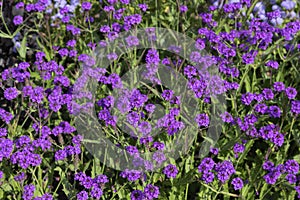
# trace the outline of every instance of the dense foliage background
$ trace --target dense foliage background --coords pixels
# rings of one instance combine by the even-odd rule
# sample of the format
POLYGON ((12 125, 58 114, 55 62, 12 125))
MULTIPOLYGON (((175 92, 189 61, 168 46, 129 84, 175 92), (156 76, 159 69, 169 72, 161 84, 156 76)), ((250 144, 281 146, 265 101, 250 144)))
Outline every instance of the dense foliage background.
MULTIPOLYGON (((216 1, 194 0, 130 0, 92 0, 88 1, 70 0, 3 0, 1 4, 0 45, 0 199, 80 199, 180 199, 282 199, 291 200, 300 198, 299 151, 300 140, 299 61, 300 52, 299 21, 300 2, 295 0, 270 0, 266 1, 250 0, 222 0, 216 1), (107 167, 88 151, 84 144, 84 136, 78 134, 74 121, 77 106, 73 100, 76 80, 81 76, 82 66, 94 64, 89 55, 117 39, 120 33, 148 27, 160 27, 176 31, 189 36, 196 41, 193 63, 170 52, 154 49, 137 50, 121 56, 112 53, 106 56, 113 63, 106 69, 97 70, 88 75, 98 79, 97 94, 83 93, 79 95, 89 98, 93 96, 99 122, 113 143, 121 146, 138 159, 141 152, 156 152, 152 159, 157 163, 164 163, 159 171, 154 172, 135 169, 120 171, 107 167), (169 67, 185 76, 189 86, 199 104, 199 112, 195 119, 199 132, 188 153, 175 160, 164 156, 163 149, 177 138, 176 134, 185 127, 181 114, 180 99, 172 90, 161 86, 159 77, 154 77, 159 64, 169 67), (209 55, 208 60, 218 68, 221 78, 215 82, 219 87, 216 93, 226 95, 227 110, 220 116, 224 122, 219 139, 204 158, 198 155, 211 120, 210 107, 212 103, 206 76, 195 66, 204 50, 209 55), (155 84, 127 91, 119 102, 115 102, 112 91, 121 87, 121 76, 142 63, 148 68, 148 76, 155 84), (123 132, 111 111, 114 106, 126 116, 127 123, 143 136, 139 137, 123 132), (164 111, 161 120, 156 121, 156 126, 162 129, 158 136, 153 137, 149 134, 154 127, 150 119, 158 104, 164 111)), ((128 47, 137 46, 140 41, 134 36, 125 39, 128 47)), ((140 165, 151 168, 146 162, 140 165)), ((182 47, 174 44, 174 50, 182 47)))

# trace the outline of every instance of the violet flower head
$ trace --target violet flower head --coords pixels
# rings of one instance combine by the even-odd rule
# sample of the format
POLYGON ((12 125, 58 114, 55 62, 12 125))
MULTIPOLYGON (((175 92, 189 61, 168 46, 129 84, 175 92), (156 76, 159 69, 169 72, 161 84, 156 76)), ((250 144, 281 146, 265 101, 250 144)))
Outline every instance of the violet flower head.
POLYGON ((265 100, 272 100, 274 98, 274 94, 272 90, 268 88, 264 88, 262 92, 263 96, 265 100))
POLYGON ((291 87, 287 87, 285 90, 285 93, 289 100, 290 99, 294 99, 295 98, 297 94, 297 90, 295 88, 291 87))
POLYGON ((164 90, 162 94, 162 99, 163 97, 166 101, 170 101, 172 98, 174 94, 173 90, 164 90))
POLYGON ((97 187, 93 187, 90 193, 91 197, 92 197, 96 199, 100 199, 103 194, 103 193, 102 189, 97 187))
POLYGON ((201 181, 202 180, 207 184, 211 183, 211 181, 212 183, 215 177, 214 173, 210 171, 206 171, 208 172, 204 172, 201 177, 201 181))
POLYGON ((270 161, 266 161, 266 163, 265 161, 262 167, 263 169, 268 171, 272 171, 274 167, 274 163, 270 161))
POLYGON ((145 187, 144 192, 144 193, 147 199, 151 199, 158 198, 159 194, 160 194, 159 189, 159 187, 151 184, 149 184, 145 187))
POLYGON ((146 12, 148 8, 148 5, 146 4, 140 4, 138 5, 141 10, 141 11, 146 12))
POLYGON ((288 10, 291 10, 295 7, 296 3, 294 1, 290 0, 286 0, 282 2, 281 1, 281 6, 288 10))
POLYGON ((79 192, 76 196, 78 200, 87 200, 89 197, 87 192, 86 191, 83 191, 79 192))
POLYGON ((297 176, 293 174, 287 174, 285 178, 286 178, 287 181, 291 184, 295 184, 297 181, 297 176))
POLYGON ((19 25, 23 23, 23 17, 19 15, 17 16, 15 16, 13 20, 14 25, 19 25))
POLYGON ((204 113, 205 114, 198 114, 195 119, 195 120, 198 124, 199 127, 208 127, 210 122, 208 115, 204 113))
POLYGON ((184 13, 188 11, 188 7, 185 5, 181 5, 180 8, 180 12, 183 13, 184 13))
POLYGON ((283 82, 275 82, 273 85, 274 91, 279 92, 281 92, 285 90, 285 86, 283 82))
POLYGON ((294 101, 292 101, 291 104, 291 112, 296 115, 299 115, 300 113, 300 101, 298 100, 294 101))
POLYGON ((132 191, 130 196, 131 200, 144 200, 145 198, 144 193, 140 190, 136 190, 132 191))
POLYGON ((279 65, 277 61, 268 61, 266 64, 266 66, 276 69, 278 69, 279 65))
POLYGON ((279 177, 281 176, 281 173, 277 171, 272 171, 274 172, 271 172, 267 174, 263 177, 267 184, 269 184, 274 185, 279 177))
POLYGON ((19 94, 17 89, 13 87, 11 87, 6 89, 5 89, 4 93, 4 97, 8 100, 12 100, 16 98, 18 95, 19 94))
POLYGON ((284 165, 285 170, 287 173, 296 174, 299 172, 299 165, 297 161, 293 160, 287 160, 284 165))
POLYGON ((198 167, 199 174, 200 173, 205 173, 213 169, 215 165, 215 162, 212 160, 213 159, 208 157, 203 159, 198 167))
POLYGON ((128 46, 129 47, 131 47, 139 45, 139 39, 135 36, 129 36, 125 39, 128 46))
POLYGON ((178 170, 176 166, 171 164, 168 165, 164 168, 163 173, 169 178, 175 178, 177 176, 178 172, 178 170))
POLYGON ((239 190, 243 188, 243 180, 241 178, 237 177, 238 178, 234 178, 231 183, 234 187, 234 190, 239 190))
POLYGON ((222 122, 223 121, 227 123, 230 123, 234 121, 232 120, 234 120, 232 116, 229 112, 226 112, 222 114, 221 115, 222 122))
POLYGON ((31 200, 33 197, 35 189, 35 186, 31 184, 29 185, 24 186, 24 189, 22 197, 24 200, 31 200))
POLYGON ((92 8, 92 4, 89 2, 83 2, 81 5, 82 10, 84 11, 88 11, 92 8))
POLYGON ((248 64, 253 64, 255 60, 256 56, 258 52, 259 51, 253 50, 250 52, 242 55, 242 57, 243 63, 248 64))
POLYGON ((246 147, 242 144, 238 143, 236 143, 233 148, 234 154, 235 152, 235 157, 238 157, 238 153, 240 153, 244 152, 245 148, 246 147))
POLYGON ((218 155, 219 151, 218 148, 210 148, 210 152, 214 155, 218 155))
POLYGON ((141 122, 138 126, 139 131, 144 135, 147 135, 151 132, 152 128, 150 123, 146 121, 142 121, 144 122, 141 122))

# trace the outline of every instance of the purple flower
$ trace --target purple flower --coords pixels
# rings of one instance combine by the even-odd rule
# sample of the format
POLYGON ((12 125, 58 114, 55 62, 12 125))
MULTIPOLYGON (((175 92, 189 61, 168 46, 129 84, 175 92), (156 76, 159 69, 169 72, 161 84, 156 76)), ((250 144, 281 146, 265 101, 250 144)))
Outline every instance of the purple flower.
POLYGON ((132 107, 139 108, 143 106, 144 104, 148 99, 147 95, 141 94, 141 92, 137 89, 133 89, 133 92, 132 90, 131 95, 129 99, 130 100, 130 104, 132 107))
POLYGON ((212 20, 212 14, 210 13, 201 13, 200 15, 202 19, 203 22, 206 23, 210 23, 212 20))
POLYGON ((23 17, 19 15, 17 16, 15 16, 13 20, 14 25, 19 25, 23 23, 23 17))
POLYGON ((98 175, 98 176, 94 178, 94 182, 96 182, 98 184, 104 184, 109 182, 108 177, 105 175, 98 175))
POLYGON ((159 56, 159 55, 156 49, 152 49, 148 50, 146 57, 146 61, 149 65, 150 63, 153 64, 159 64, 160 59, 159 56))
POLYGON ((150 133, 151 131, 151 124, 148 122, 145 121, 141 122, 138 126, 140 132, 144 135, 146 135, 150 133))
POLYGON ((76 196, 78 200, 87 200, 88 198, 88 193, 86 191, 83 191, 79 192, 76 196))
POLYGON ((198 124, 199 127, 208 127, 210 122, 208 115, 204 113, 205 114, 199 114, 197 115, 195 120, 198 124))
POLYGON ((176 166, 171 164, 168 165, 164 168, 163 173, 169 178, 175 178, 177 176, 178 172, 178 170, 176 166))
POLYGON ((127 181, 132 181, 132 182, 137 180, 141 178, 142 176, 142 172, 141 172, 137 170, 130 170, 126 169, 126 170, 120 173, 120 175, 122 178, 126 178, 129 180, 127 181))
POLYGON ((181 5, 180 8, 180 12, 183 13, 187 12, 188 8, 186 5, 181 5))
POLYGON ((285 178, 286 178, 287 181, 291 184, 295 184, 297 182, 297 178, 296 175, 292 174, 287 174, 285 178))
POLYGON ((89 2, 83 2, 81 6, 82 10, 84 11, 88 11, 92 8, 92 4, 89 2))
POLYGON ((298 196, 296 197, 300 198, 300 186, 295 186, 295 189, 298 194, 298 196))
POLYGON ((31 200, 33 197, 35 189, 35 186, 31 184, 29 185, 24 186, 24 188, 22 198, 25 200, 31 200))
POLYGON ((285 90, 285 93, 289 100, 290 99, 294 99, 295 98, 297 94, 297 90, 295 88, 291 87, 287 87, 285 90))
POLYGON ((218 155, 219 151, 218 148, 210 148, 210 152, 215 155, 218 155))
POLYGON ((24 4, 25 6, 24 2, 20 2, 15 5, 15 6, 17 9, 24 8, 24 4))
POLYGON ((255 58, 258 52, 256 50, 252 50, 251 52, 244 54, 242 56, 243 63, 248 64, 253 64, 255 60, 255 58))
POLYGON ((273 86, 274 90, 278 92, 284 91, 285 90, 285 86, 284 83, 280 82, 275 82, 273 86))
POLYGON ((265 100, 272 100, 274 97, 273 91, 272 90, 268 88, 264 88, 262 92, 263 96, 264 96, 265 100))
POLYGON ((135 191, 132 191, 130 196, 131 200, 144 200, 145 198, 144 193, 142 191, 138 190, 133 190, 135 191))
POLYGON ((162 94, 162 96, 166 101, 170 101, 172 98, 174 94, 173 90, 164 90, 162 94))
POLYGON ((68 49, 64 48, 61 49, 57 52, 59 53, 61 57, 66 57, 67 56, 69 52, 68 49))
POLYGON ((215 162, 211 159, 213 158, 204 158, 201 162, 199 166, 198 167, 198 171, 201 173, 205 173, 213 169, 215 165, 215 162))
POLYGON ((140 138, 140 144, 147 144, 152 142, 153 141, 153 137, 151 136, 148 136, 140 138))
POLYGON ((144 107, 147 112, 151 114, 152 113, 154 112, 156 106, 153 104, 148 104, 144 107))
POLYGON ((224 122, 229 123, 233 122, 233 118, 231 114, 227 112, 226 112, 222 114, 221 113, 221 117, 224 122))
POLYGON ((245 93, 247 94, 242 94, 241 100, 243 104, 248 105, 252 104, 251 103, 255 98, 254 94, 253 94, 249 92, 245 93))
POLYGON ((288 10, 291 10, 295 7, 296 3, 294 1, 290 0, 286 0, 282 2, 281 5, 283 7, 288 10))
POLYGON ((0 128, 0 137, 5 137, 7 134, 7 129, 5 128, 0 128))
POLYGON ((226 160, 220 163, 216 164, 215 169, 217 173, 217 177, 219 181, 220 180, 223 183, 229 179, 231 175, 235 173, 235 170, 233 165, 231 161, 226 160))
POLYGON ((5 111, 4 109, 0 108, 0 117, 4 122, 5 120, 6 124, 10 124, 8 123, 13 119, 13 115, 9 112, 5 111))
POLYGON ((47 193, 46 192, 43 196, 42 194, 42 197, 35 197, 34 200, 53 200, 53 199, 52 195, 51 195, 47 193))
POLYGON ((242 144, 236 143, 233 148, 233 150, 235 154, 236 158, 238 155, 238 153, 240 153, 244 152, 245 148, 246 147, 242 144))
POLYGON ((262 167, 263 169, 268 171, 272 171, 274 167, 274 163, 270 161, 266 161, 266 163, 265 161, 262 167))
POLYGON ((128 46, 129 47, 131 47, 139 45, 139 39, 135 36, 129 36, 125 39, 128 46))
POLYGON ((256 113, 257 112, 263 114, 265 114, 268 110, 268 106, 262 103, 263 104, 257 104, 254 109, 256 113))
POLYGON ((268 110, 268 112, 270 116, 271 117, 276 118, 280 118, 281 114, 281 111, 279 107, 277 106, 270 106, 268 110))
POLYGON ((55 154, 55 160, 64 160, 67 156, 67 152, 64 150, 58 150, 55 154))
POLYGON ((102 189, 97 187, 93 187, 90 193, 92 195, 90 196, 96 199, 100 199, 100 198, 103 194, 103 193, 102 189))
POLYGON ((0 138, 0 163, 3 159, 4 158, 9 158, 12 152, 14 147, 13 146, 13 142, 9 139, 4 138, 0 138))
POLYGON ((231 183, 234 187, 234 190, 239 190, 243 188, 243 180, 241 178, 237 177, 238 178, 234 178, 231 183))
POLYGON ((293 160, 287 160, 284 165, 285 169, 285 170, 287 173, 296 174, 299 172, 299 165, 297 161, 293 160))
POLYGON ((21 173, 15 176, 14 179, 16 181, 21 182, 25 180, 26 178, 25 174, 26 173, 22 172, 21 173))
POLYGON ((120 0, 121 3, 127 5, 130 3, 130 0, 120 0))
POLYGON ((100 27, 100 32, 105 33, 111 32, 110 31, 110 27, 107 25, 102 25, 104 26, 100 27))
POLYGON ((153 184, 149 184, 145 187, 144 192, 144 193, 147 199, 151 199, 158 198, 158 197, 160 193, 159 191, 159 187, 157 186, 151 185, 153 184))
POLYGON ((212 182, 213 182, 215 176, 214 173, 209 171, 210 172, 203 172, 201 179, 202 180, 207 184, 211 183, 212 182))
POLYGON ((16 98, 18 95, 19 94, 17 89, 13 87, 11 87, 6 89, 5 89, 4 93, 4 97, 8 100, 12 100, 16 98))
POLYGON ((146 4, 140 4, 138 5, 141 10, 141 11, 146 12, 147 8, 148 10, 148 5, 146 4))
POLYGON ((278 69, 279 64, 278 63, 277 61, 268 61, 266 64, 266 66, 276 69, 278 69))
POLYGON ((155 152, 153 155, 153 160, 154 160, 159 164, 163 163, 166 159, 166 158, 163 152, 155 152))
POLYGON ((158 150, 163 150, 165 146, 164 143, 158 142, 154 142, 152 146, 154 147, 152 148, 156 148, 158 150))
POLYGON ((271 172, 266 175, 263 177, 267 184, 269 184, 274 185, 279 177, 280 177, 281 173, 277 171, 273 171, 275 172, 271 172))
POLYGON ((294 100, 296 101, 292 101, 291 104, 291 112, 296 115, 300 114, 300 101, 298 100, 294 100))

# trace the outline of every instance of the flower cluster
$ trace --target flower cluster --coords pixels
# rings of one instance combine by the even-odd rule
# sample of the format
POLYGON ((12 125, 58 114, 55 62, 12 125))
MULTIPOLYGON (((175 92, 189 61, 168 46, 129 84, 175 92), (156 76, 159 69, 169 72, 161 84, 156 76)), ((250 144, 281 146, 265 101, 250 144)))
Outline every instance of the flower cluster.
MULTIPOLYGON (((139 200, 175 197, 179 199, 197 197, 208 200, 212 189, 218 191, 217 198, 238 197, 245 199, 277 197, 286 198, 284 188, 294 188, 289 199, 300 198, 299 173, 299 116, 300 112, 298 63, 300 47, 299 40, 300 25, 299 2, 292 0, 276 0, 264 1, 234 0, 224 1, 218 0, 190 2, 186 1, 139 2, 127 0, 68 0, 43 0, 0 2, 1 13, 0 104, 0 196, 4 199, 16 198, 42 200, 76 198, 80 200, 110 198, 139 200), (103 131, 112 143, 127 152, 116 156, 132 156, 134 169, 116 170, 106 167, 83 146, 83 142, 94 147, 99 141, 91 141, 80 134, 77 119, 82 120, 92 127, 91 121, 81 118, 83 113, 91 115, 94 111, 103 131), (184 145, 189 147, 189 158, 183 155, 176 161, 168 157, 175 154, 183 136, 189 136, 188 127, 196 122, 194 142, 184 145), (145 68, 139 75, 147 82, 137 87, 133 81, 126 83, 122 80, 126 73, 144 64, 145 68), (160 74, 161 66, 169 70, 172 80, 177 78, 176 73, 182 74, 187 84, 174 80, 175 90, 163 84, 167 81, 160 74), (188 45, 169 30, 161 37, 156 26, 172 29, 190 36, 194 43, 188 45), (203 141, 211 143, 209 156, 200 160, 195 153, 200 150, 201 155, 203 141), (193 100, 197 102, 190 111, 183 105, 193 100), (223 110, 216 100, 223 98, 227 108, 223 110), (142 35, 136 34, 138 29, 152 26, 142 35), (208 131, 213 125, 221 126, 217 132, 208 131), (189 177, 195 175, 193 170, 198 170, 200 180, 189 177), (199 184, 205 185, 198 194, 192 193, 199 190, 199 184), (98 88, 93 93, 90 89, 95 84, 98 88), (188 189, 180 186, 181 182, 189 185, 188 189), (223 123, 215 124, 218 116, 223 123), (176 41, 168 44, 170 37, 176 41), (144 50, 139 48, 144 45, 148 47, 144 50), (148 161, 144 155, 151 155, 148 161), (185 94, 191 95, 184 99, 185 94)), ((89 130, 86 136, 93 135, 89 130)))

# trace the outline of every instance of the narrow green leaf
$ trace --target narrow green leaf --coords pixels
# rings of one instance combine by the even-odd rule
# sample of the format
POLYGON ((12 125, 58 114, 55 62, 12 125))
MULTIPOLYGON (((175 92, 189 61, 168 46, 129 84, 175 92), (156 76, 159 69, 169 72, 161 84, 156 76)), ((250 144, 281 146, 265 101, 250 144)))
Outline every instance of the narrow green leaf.
POLYGON ((21 46, 18 50, 18 52, 21 58, 24 59, 26 58, 26 52, 27 48, 26 45, 27 39, 27 35, 25 35, 22 40, 21 45, 21 46))

